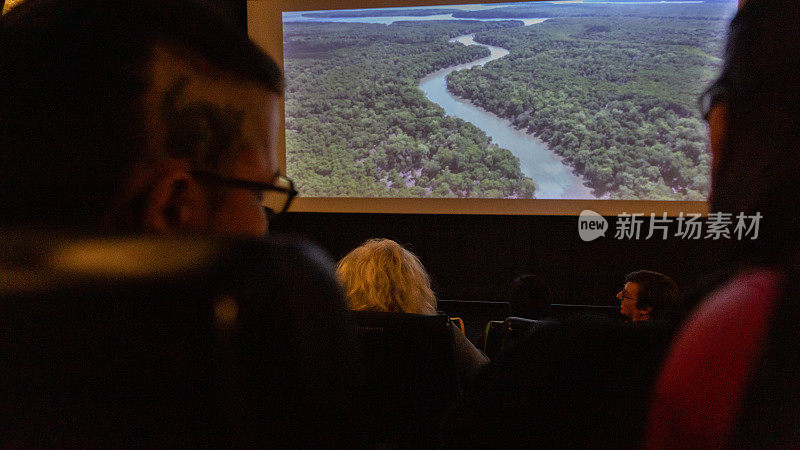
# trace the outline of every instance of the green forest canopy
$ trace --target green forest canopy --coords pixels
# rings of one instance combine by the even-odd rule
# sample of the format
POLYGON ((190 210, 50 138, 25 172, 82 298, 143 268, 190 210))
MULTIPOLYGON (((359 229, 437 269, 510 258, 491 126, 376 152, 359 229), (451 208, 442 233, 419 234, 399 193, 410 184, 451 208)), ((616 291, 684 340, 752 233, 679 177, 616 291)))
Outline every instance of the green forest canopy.
POLYGON ((479 31, 521 26, 520 22, 443 21, 439 22, 398 22, 388 26, 376 24, 287 23, 284 30, 287 82, 286 91, 287 173, 295 178, 302 194, 310 196, 395 197, 444 197, 533 198, 536 184, 521 173, 518 159, 509 151, 492 144, 487 136, 475 126, 460 119, 445 116, 441 108, 425 98, 417 86, 418 79, 438 69, 488 56, 487 48, 448 42, 450 38, 479 31))
POLYGON ((467 71, 454 72, 448 76, 448 90, 511 121, 517 126, 539 136, 585 178, 596 195, 627 199, 675 199, 704 200, 709 190, 709 161, 704 126, 696 111, 696 100, 702 89, 719 70, 723 25, 716 20, 616 17, 551 19, 540 24, 519 29, 476 34, 476 41, 510 49, 507 57, 467 71))
POLYGON ((708 191, 709 161, 703 124, 695 113, 695 100, 706 82, 717 72, 725 22, 719 18, 724 5, 702 5, 688 15, 633 17, 622 15, 554 19, 524 28, 519 21, 476 22, 454 21, 396 22, 391 25, 348 23, 286 23, 284 29, 287 83, 287 169, 305 196, 407 197, 489 197, 532 198, 536 182, 522 175, 517 157, 493 144, 480 129, 459 119, 445 116, 441 108, 426 99, 417 86, 419 79, 436 70, 489 55, 486 48, 447 42, 452 37, 476 32, 476 41, 508 48, 511 54, 485 66, 449 74, 447 89, 539 136, 581 175, 599 197, 634 199, 704 199, 708 191))

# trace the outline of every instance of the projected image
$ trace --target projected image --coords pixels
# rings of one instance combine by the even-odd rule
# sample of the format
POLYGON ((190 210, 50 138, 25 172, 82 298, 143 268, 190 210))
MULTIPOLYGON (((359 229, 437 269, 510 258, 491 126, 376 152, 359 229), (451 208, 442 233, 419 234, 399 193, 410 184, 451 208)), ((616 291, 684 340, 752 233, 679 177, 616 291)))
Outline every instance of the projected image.
POLYGON ((705 126, 697 110, 696 98, 720 70, 726 26, 736 9, 737 1, 581 1, 297 12, 283 12, 284 54, 286 85, 286 146, 287 172, 305 197, 493 198, 705 200, 709 191, 710 161, 705 126))

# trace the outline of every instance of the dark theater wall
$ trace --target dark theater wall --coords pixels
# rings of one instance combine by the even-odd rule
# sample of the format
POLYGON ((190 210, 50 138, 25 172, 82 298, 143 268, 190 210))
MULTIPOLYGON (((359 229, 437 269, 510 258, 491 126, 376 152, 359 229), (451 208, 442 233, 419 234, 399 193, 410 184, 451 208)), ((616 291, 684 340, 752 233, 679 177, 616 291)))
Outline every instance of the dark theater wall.
POLYGON ((338 259, 365 240, 377 237, 393 239, 405 245, 418 255, 432 277, 435 291, 439 299, 504 301, 510 281, 524 273, 543 274, 551 282, 555 297, 554 302, 611 305, 616 304, 615 294, 621 289, 625 273, 640 269, 654 270, 671 275, 682 289, 689 289, 705 276, 714 273, 725 251, 720 241, 674 238, 674 224, 667 241, 656 237, 646 240, 648 222, 643 223, 641 240, 614 239, 615 217, 608 218, 611 228, 605 237, 586 243, 578 235, 577 217, 556 216, 409 215, 391 214, 286 213, 271 224, 271 232, 293 232, 307 235, 338 259))
POLYGON ((208 2, 218 8, 227 19, 233 24, 245 32, 247 32, 247 23, 246 0, 208 0, 208 2))

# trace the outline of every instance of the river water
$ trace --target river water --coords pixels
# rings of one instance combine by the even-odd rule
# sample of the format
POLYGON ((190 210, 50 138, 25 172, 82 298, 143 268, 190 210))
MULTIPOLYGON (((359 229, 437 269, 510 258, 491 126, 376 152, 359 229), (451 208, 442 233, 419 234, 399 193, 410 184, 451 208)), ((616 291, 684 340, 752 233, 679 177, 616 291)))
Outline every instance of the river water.
MULTIPOLYGON (((430 74, 420 81, 419 86, 428 99, 441 106, 448 115, 460 118, 475 125, 487 134, 497 145, 510 151, 519 159, 522 172, 537 184, 536 199, 594 199, 590 189, 585 186, 583 178, 572 173, 572 169, 564 163, 561 157, 550 151, 544 142, 530 134, 515 128, 511 122, 472 104, 466 100, 455 97, 446 90, 446 76, 454 71, 472 68, 506 56, 510 52, 504 48, 482 44, 475 42, 472 34, 452 38, 450 42, 459 42, 465 45, 478 45, 488 48, 491 52, 490 56, 467 63, 449 67, 430 74)), ((399 21, 453 20, 452 14, 424 16, 406 16, 335 18, 309 17, 303 15, 308 12, 283 12, 283 22, 351 22, 390 24, 399 21)), ((540 23, 546 20, 542 18, 523 18, 519 19, 497 18, 485 18, 481 21, 506 20, 520 20, 527 26, 540 23)), ((494 7, 490 5, 479 5, 465 6, 461 5, 461 9, 470 10, 494 7)))
MULTIPOLYGON (((478 45, 488 48, 491 52, 490 56, 467 63, 449 67, 430 74, 420 81, 419 86, 428 99, 441 106, 447 115, 458 117, 475 125, 486 133, 497 145, 510 151, 519 159, 522 172, 537 184, 536 197, 540 199, 595 199, 589 188, 585 186, 583 178, 572 173, 572 169, 564 163, 561 157, 549 150, 546 144, 534 136, 514 127, 511 122, 472 104, 468 101, 455 97, 446 90, 446 76, 454 71, 472 68, 506 56, 509 52, 505 48, 476 43, 471 34, 452 38, 451 42, 459 42, 465 45, 478 45)), ((538 23, 545 19, 538 19, 538 23)))

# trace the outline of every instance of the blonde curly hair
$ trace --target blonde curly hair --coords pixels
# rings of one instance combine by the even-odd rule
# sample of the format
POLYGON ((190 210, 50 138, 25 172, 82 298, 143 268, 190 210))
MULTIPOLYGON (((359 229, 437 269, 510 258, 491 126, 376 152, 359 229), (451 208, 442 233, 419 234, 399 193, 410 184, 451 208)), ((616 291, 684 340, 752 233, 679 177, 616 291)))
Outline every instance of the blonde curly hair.
POLYGON ((385 239, 370 239, 341 259, 337 267, 337 274, 345 289, 348 303, 350 309, 422 314, 436 314, 436 298, 430 286, 430 278, 424 267, 416 256, 393 240, 385 239))

